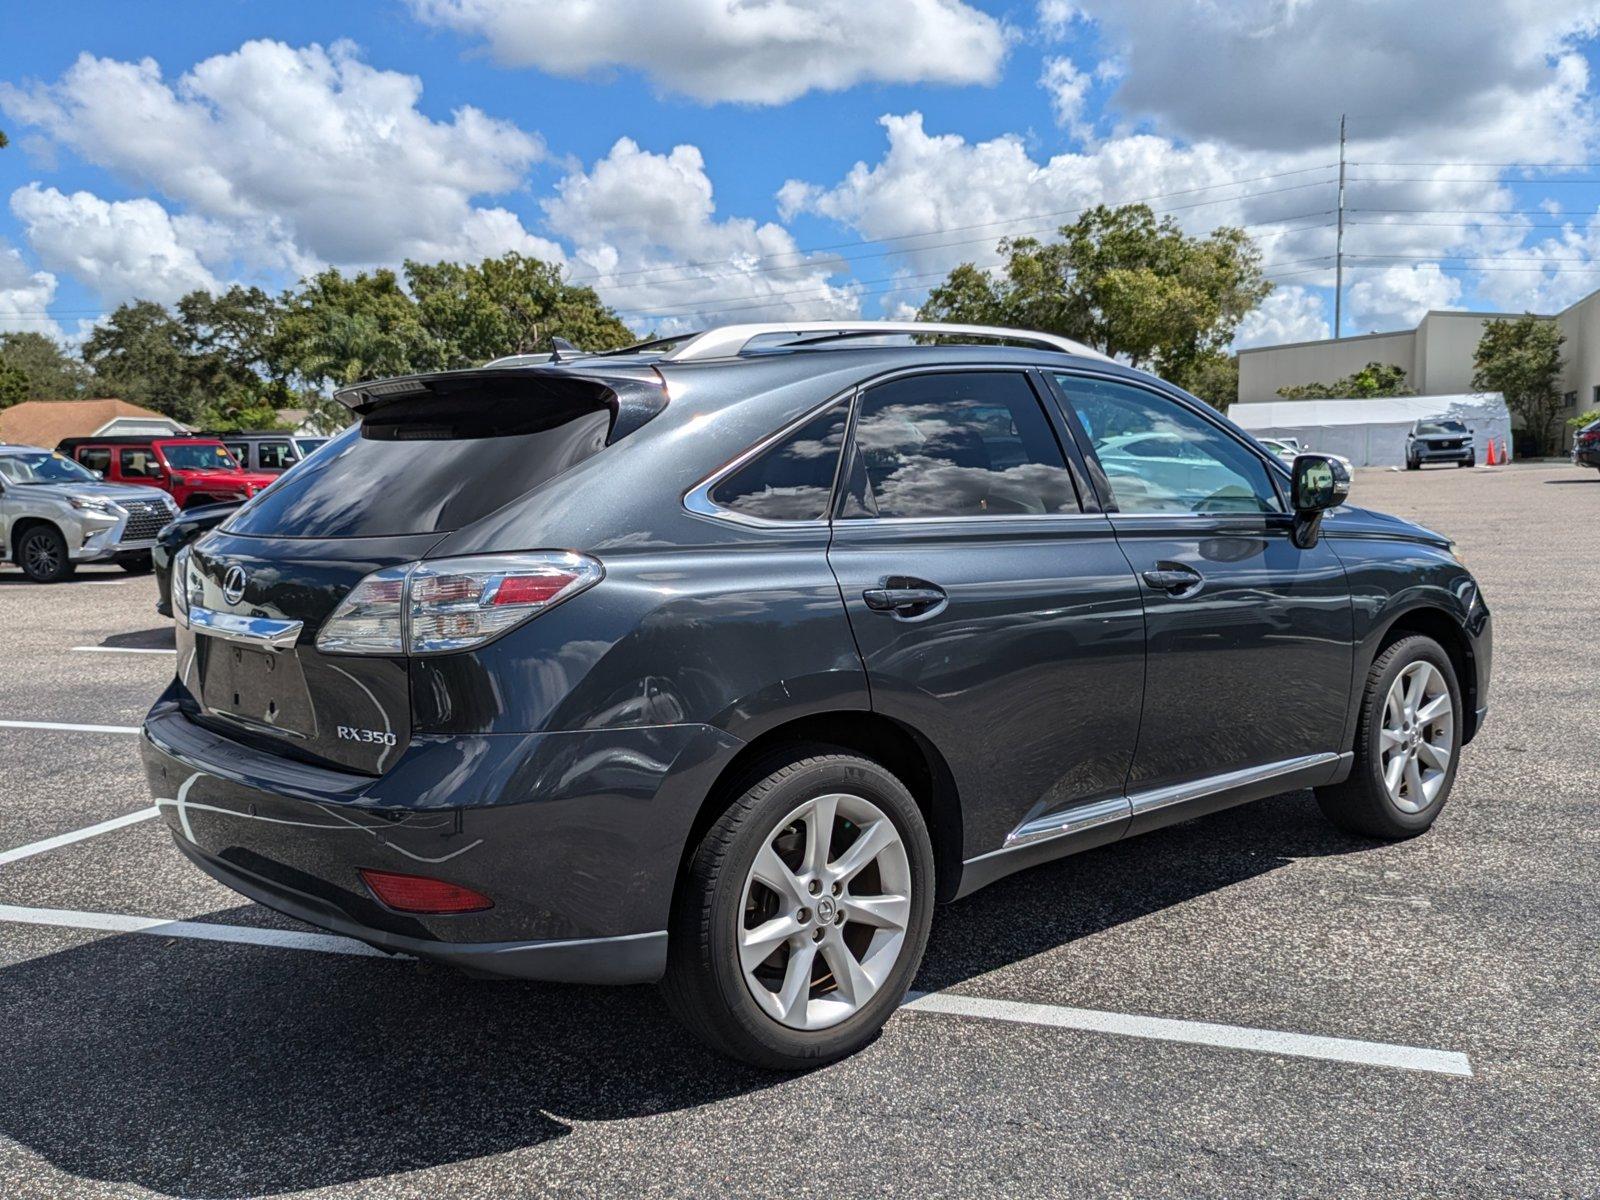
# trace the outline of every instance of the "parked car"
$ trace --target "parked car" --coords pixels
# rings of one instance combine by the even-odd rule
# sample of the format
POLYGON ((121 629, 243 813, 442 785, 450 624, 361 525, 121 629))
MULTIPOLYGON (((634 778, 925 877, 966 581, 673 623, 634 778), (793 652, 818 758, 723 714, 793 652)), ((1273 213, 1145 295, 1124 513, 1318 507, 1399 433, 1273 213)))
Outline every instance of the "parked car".
POLYGON ((1337 458, 1302 454, 1291 470, 1214 409, 1160 380, 1053 335, 945 325, 870 323, 730 326, 603 355, 518 360, 340 391, 361 422, 176 557, 177 676, 144 720, 146 777, 179 849, 202 870, 260 903, 375 946, 499 975, 597 983, 663 982, 667 1004, 709 1046, 770 1069, 817 1065, 863 1046, 900 1003, 923 955, 936 901, 961 897, 1014 871, 1243 802, 1310 786, 1334 823, 1368 837, 1407 838, 1430 828, 1487 709, 1492 622, 1478 586, 1443 535, 1345 503, 1350 474, 1337 458), (1129 447, 1155 435, 1165 452, 1146 460, 1129 447))
POLYGON ((1286 463, 1292 463, 1295 456, 1301 452, 1299 446, 1291 439, 1283 439, 1271 437, 1262 437, 1257 438, 1267 450, 1286 463))
POLYGON ((240 465, 246 469, 265 473, 278 474, 299 462, 330 439, 323 437, 308 437, 278 432, 230 432, 207 435, 219 439, 240 465))
POLYGON ((1475 466, 1475 448, 1473 434, 1463 422, 1455 419, 1417 420, 1407 435, 1405 453, 1407 470, 1417 470, 1428 463, 1453 463, 1459 467, 1475 466))
POLYGON ((129 436, 64 438, 57 450, 114 482, 140 484, 161 489, 171 495, 180 508, 246 500, 275 481, 278 475, 242 469, 221 441, 212 437, 129 436))
POLYGON ((0 561, 12 561, 34 582, 58 582, 71 576, 79 562, 113 561, 129 572, 149 571, 156 532, 177 510, 169 496, 155 489, 104 482, 96 474, 63 455, 44 448, 24 445, 0 445, 0 561))
POLYGON ((158 591, 156 609, 159 614, 170 618, 173 614, 171 606, 171 576, 173 560, 177 553, 204 533, 217 526, 240 507, 237 503, 205 506, 183 510, 159 530, 151 554, 158 591))
POLYGON ((1578 428, 1575 434, 1572 451, 1572 460, 1577 465, 1600 469, 1600 419, 1578 428))

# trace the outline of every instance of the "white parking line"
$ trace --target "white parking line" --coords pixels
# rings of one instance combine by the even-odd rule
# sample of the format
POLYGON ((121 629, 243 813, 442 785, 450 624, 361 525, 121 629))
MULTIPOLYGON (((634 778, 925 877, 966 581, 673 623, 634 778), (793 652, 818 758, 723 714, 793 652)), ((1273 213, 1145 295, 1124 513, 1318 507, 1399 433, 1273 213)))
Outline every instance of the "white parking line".
POLYGON ((139 727, 135 727, 15 720, 0 720, 0 728, 32 729, 134 735, 140 732, 139 727))
POLYGON ((363 943, 335 935, 125 915, 0 905, 0 921, 105 932, 151 935, 163 937, 249 944, 279 948, 387 958, 391 956, 363 943))
POLYGON ((176 653, 175 649, 101 646, 78 646, 71 648, 72 652, 114 653, 133 654, 156 654, 171 655, 176 653))
POLYGON ((1400 1045, 1208 1023, 940 993, 924 993, 908 1000, 904 1007, 909 1010, 1104 1033, 1241 1050, 1469 1077, 1473 1074, 1469 1058, 1461 1053, 1400 1045))
POLYGON ((56 836, 0 853, 0 866, 63 846, 140 822, 159 815, 159 807, 152 806, 145 809, 113 818, 85 828, 56 836))

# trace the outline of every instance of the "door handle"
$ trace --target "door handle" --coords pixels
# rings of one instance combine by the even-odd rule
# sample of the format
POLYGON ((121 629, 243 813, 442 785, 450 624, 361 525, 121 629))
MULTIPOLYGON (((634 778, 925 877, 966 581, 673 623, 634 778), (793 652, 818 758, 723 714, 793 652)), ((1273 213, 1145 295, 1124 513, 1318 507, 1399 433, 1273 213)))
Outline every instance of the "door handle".
POLYGON ((1191 568, 1175 565, 1168 565, 1143 572, 1143 579, 1153 589, 1174 594, 1181 594, 1196 588, 1203 582, 1203 576, 1191 568))
POLYGON ((912 614, 935 606, 947 600, 946 592, 934 585, 890 587, 865 590, 862 594, 867 607, 873 611, 912 614))

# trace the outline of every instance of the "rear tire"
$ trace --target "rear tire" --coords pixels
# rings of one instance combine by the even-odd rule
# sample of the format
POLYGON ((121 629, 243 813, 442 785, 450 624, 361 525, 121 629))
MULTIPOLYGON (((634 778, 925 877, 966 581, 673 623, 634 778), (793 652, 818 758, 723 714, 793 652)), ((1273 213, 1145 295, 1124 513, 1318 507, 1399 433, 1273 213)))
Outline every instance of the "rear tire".
POLYGON ((816 1067, 851 1054, 872 1040, 900 1004, 923 956, 933 912, 934 874, 931 840, 917 804, 898 778, 870 759, 821 749, 770 761, 700 839, 679 886, 672 920, 664 995, 673 1014, 700 1040, 717 1052, 762 1068, 791 1071, 816 1067))
POLYGON ((1351 773, 1343 783, 1317 789, 1315 795, 1325 816, 1341 829, 1375 838, 1395 840, 1416 836, 1431 827, 1448 799, 1456 773, 1462 740, 1463 714, 1460 689, 1451 660, 1440 645, 1428 637, 1409 634, 1384 649, 1372 663, 1363 692, 1351 773))
POLYGON ((69 556, 67 544, 62 534, 54 526, 41 524, 26 530, 18 540, 16 547, 18 565, 31 580, 40 583, 53 583, 65 581, 73 575, 75 567, 69 556))

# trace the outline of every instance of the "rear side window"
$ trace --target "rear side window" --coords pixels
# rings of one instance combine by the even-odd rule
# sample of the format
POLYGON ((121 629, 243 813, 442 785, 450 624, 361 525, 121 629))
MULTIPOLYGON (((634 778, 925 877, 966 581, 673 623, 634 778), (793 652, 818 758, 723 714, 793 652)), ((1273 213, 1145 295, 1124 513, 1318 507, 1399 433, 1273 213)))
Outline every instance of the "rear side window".
POLYGON ((841 403, 819 415, 720 481, 710 492, 710 499, 719 508, 747 516, 774 521, 806 521, 823 519, 827 513, 848 418, 848 405, 841 403))
POLYGON ((121 475, 125 478, 143 478, 156 477, 161 473, 153 448, 136 448, 119 451, 119 467, 121 475))
POLYGON ((404 401, 387 405, 287 473, 231 519, 230 531, 242 535, 315 538, 381 536, 454 531, 504 506, 604 448, 610 428, 611 409, 589 397, 486 398, 458 395, 443 399, 404 401))
POLYGON ((855 430, 856 474, 866 476, 861 506, 850 506, 849 517, 993 517, 1077 513, 1080 506, 1062 450, 1027 378, 1018 372, 962 372, 913 376, 875 387, 864 394, 855 430))

